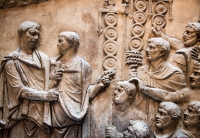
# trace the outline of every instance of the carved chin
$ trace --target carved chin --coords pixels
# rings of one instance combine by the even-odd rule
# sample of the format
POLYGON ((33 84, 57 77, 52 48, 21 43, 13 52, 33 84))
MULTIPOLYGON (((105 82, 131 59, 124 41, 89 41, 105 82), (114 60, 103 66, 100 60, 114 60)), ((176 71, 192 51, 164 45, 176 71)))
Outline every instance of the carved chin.
POLYGON ((159 129, 162 129, 162 125, 160 123, 156 123, 156 127, 159 129))
POLYGON ((191 122, 188 120, 184 120, 183 122, 186 127, 194 127, 198 124, 198 120, 197 122, 191 122))
POLYGON ((197 41, 195 40, 191 41, 185 41, 184 44, 187 48, 188 47, 195 45, 197 41))

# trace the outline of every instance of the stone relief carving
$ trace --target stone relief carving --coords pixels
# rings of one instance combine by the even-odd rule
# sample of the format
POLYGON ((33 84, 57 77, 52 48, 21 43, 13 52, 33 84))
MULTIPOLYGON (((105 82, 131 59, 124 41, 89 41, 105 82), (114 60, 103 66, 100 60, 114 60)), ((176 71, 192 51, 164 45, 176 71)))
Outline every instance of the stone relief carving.
POLYGON ((159 105, 158 113, 156 115, 156 125, 157 131, 154 132, 154 137, 157 138, 167 137, 168 138, 177 138, 175 137, 189 138, 189 136, 185 135, 181 130, 177 129, 178 122, 181 116, 181 110, 179 106, 174 103, 170 102, 161 102, 159 105))
POLYGON ((183 123, 185 127, 185 132, 183 129, 183 133, 187 134, 189 137, 193 137, 196 138, 200 137, 200 132, 199 134, 200 126, 199 117, 200 101, 192 101, 188 104, 188 108, 185 110, 184 114, 184 118, 183 123))
POLYGON ((199 97, 200 99, 198 92, 199 94, 200 84, 200 63, 196 62, 195 63, 194 70, 193 74, 189 77, 190 81, 190 87, 192 88, 185 88, 177 90, 175 92, 167 90, 165 90, 157 88, 152 88, 145 86, 141 83, 140 87, 140 92, 141 92, 155 99, 156 100, 161 101, 165 101, 178 102, 178 103, 182 102, 186 102, 186 103, 193 100, 199 100, 199 97))
POLYGON ((63 32, 59 34, 58 43, 57 45, 59 49, 60 56, 56 57, 52 59, 52 70, 55 75, 54 79, 58 80, 57 75, 62 75, 62 79, 58 83, 57 90, 59 93, 58 102, 51 103, 51 108, 53 133, 52 137, 82 137, 81 130, 82 121, 87 111, 89 103, 89 99, 94 98, 98 91, 110 83, 110 77, 114 75, 114 71, 108 72, 108 71, 100 77, 96 84, 96 85, 88 87, 90 83, 90 80, 92 71, 90 65, 83 59, 76 55, 80 42, 79 43, 80 38, 79 35, 74 32, 63 32))
POLYGON ((122 133, 117 132, 116 128, 115 126, 111 126, 106 128, 106 137, 113 138, 124 138, 124 137, 128 138, 132 138, 136 137, 141 138, 150 138, 151 136, 151 132, 149 127, 148 124, 141 120, 130 120, 129 122, 129 126, 128 126, 126 131, 122 133))
POLYGON ((50 101, 56 101, 58 98, 58 93, 54 90, 49 90, 48 86, 49 78, 49 72, 48 57, 44 54, 36 50, 39 45, 39 31, 40 25, 37 23, 27 21, 22 23, 19 27, 18 32, 20 43, 20 47, 16 50, 4 58, 1 63, 1 105, 1 126, 5 127, 4 133, 4 137, 40 137, 42 138, 50 136, 50 129, 49 124, 51 127, 50 114, 50 101))
POLYGON ((57 45, 59 50, 60 55, 50 60, 46 55, 38 51, 37 48, 39 45, 39 31, 40 25, 34 22, 26 21, 19 26, 18 33, 20 41, 20 45, 18 49, 2 59, 1 66, 1 128, 3 128, 3 137, 42 137, 40 138, 49 137, 82 137, 82 132, 81 128, 83 119, 88 109, 89 101, 95 97, 99 91, 109 85, 110 81, 115 74, 115 70, 107 70, 102 74, 94 85, 90 85, 91 69, 90 65, 76 54, 80 43, 79 35, 74 32, 63 32, 59 34, 58 43, 57 45))
POLYGON ((99 26, 100 24, 99 29, 98 31, 99 35, 103 32, 106 39, 105 43, 103 45, 104 51, 106 55, 103 60, 103 66, 104 70, 115 69, 117 68, 117 59, 116 55, 117 51, 117 41, 118 33, 116 25, 117 25, 118 20, 117 16, 116 12, 117 13, 114 9, 115 3, 111 0, 105 0, 104 7, 106 9, 100 9, 99 18, 100 21, 99 26), (104 17, 105 27, 105 29, 103 29, 102 22, 101 23, 102 17, 102 16, 104 17))
POLYGON ((1 0, 0 3, 0 8, 5 8, 18 7, 22 7, 32 4, 36 4, 47 1, 49 0, 1 0))
POLYGON ((200 48, 196 48, 194 47, 199 47, 199 45, 197 42, 199 41, 200 23, 195 23, 188 23, 186 26, 185 31, 183 34, 183 41, 168 36, 163 33, 161 29, 155 28, 152 29, 153 33, 157 36, 161 36, 164 39, 169 42, 171 47, 176 50, 177 50, 174 56, 173 64, 174 64, 182 70, 187 80, 187 86, 189 86, 189 77, 192 73, 195 59, 196 60, 198 60, 199 54, 198 49, 200 48))
POLYGON ((114 92, 114 96, 113 101, 114 101, 112 115, 112 123, 116 128, 116 129, 119 133, 123 133, 127 128, 128 126, 128 122, 131 120, 145 120, 146 122, 147 115, 146 110, 146 106, 141 99, 139 99, 138 85, 138 81, 134 79, 130 79, 132 80, 125 81, 121 81, 117 82, 116 88, 114 92))
MULTIPOLYGON (((2 137, 59 137, 75 137, 79 138, 84 137, 91 137, 89 133, 93 133, 94 128, 88 128, 87 132, 82 130, 84 126, 84 120, 87 114, 91 114, 90 107, 91 102, 96 96, 100 99, 99 93, 107 87, 108 87, 117 69, 117 78, 109 88, 109 92, 114 87, 113 94, 111 116, 108 121, 108 125, 105 123, 107 118, 99 114, 105 121, 100 130, 104 136, 112 138, 135 137, 144 138, 152 137, 161 138, 165 137, 172 138, 176 137, 195 138, 200 137, 200 121, 199 117, 200 101, 200 50, 199 46, 200 32, 200 23, 194 22, 187 24, 183 35, 183 40, 179 40, 165 34, 164 28, 167 24, 167 16, 169 15, 168 20, 172 22, 172 4, 173 0, 165 0, 161 1, 155 0, 124 0, 120 1, 121 7, 113 0, 104 0, 104 8, 99 9, 99 17, 98 32, 99 38, 102 33, 102 48, 103 54, 102 67, 105 71, 100 75, 95 83, 91 84, 92 71, 89 63, 77 55, 80 38, 78 34, 74 32, 63 32, 58 35, 58 42, 59 56, 51 58, 37 50, 40 43, 40 24, 32 22, 25 22, 21 24, 18 32, 20 40, 20 45, 18 49, 3 58, 1 63, 0 96, 1 103, 0 110, 0 132, 2 137), (174 56, 173 61, 168 60, 168 55, 174 56), (147 29, 148 25, 152 26, 152 29, 147 29), (146 40, 147 32, 150 38, 146 40), (121 63, 125 65, 119 69, 121 63), (122 23, 122 16, 125 21, 122 23), (129 76, 123 72, 128 72, 129 76), (122 24, 126 27, 121 28, 122 24), (184 113, 180 111, 185 109, 184 113), (183 120, 180 116, 184 116, 183 120)), ((43 2, 41 1, 33 1, 23 2, 6 1, 2 7, 25 6, 29 4, 43 2)), ((90 125, 90 121, 86 123, 87 127, 90 125)))

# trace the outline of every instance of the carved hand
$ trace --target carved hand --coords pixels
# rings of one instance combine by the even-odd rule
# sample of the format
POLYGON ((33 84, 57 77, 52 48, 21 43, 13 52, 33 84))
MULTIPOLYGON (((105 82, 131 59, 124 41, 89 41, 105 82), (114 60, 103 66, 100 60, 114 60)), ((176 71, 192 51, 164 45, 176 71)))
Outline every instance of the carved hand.
POLYGON ((191 50, 191 54, 192 58, 197 60, 200 61, 200 57, 198 56, 200 52, 200 48, 199 47, 195 47, 191 50))
POLYGON ((51 81, 49 85, 49 88, 52 88, 59 84, 59 83, 62 79, 63 71, 62 69, 58 69, 60 70, 53 72, 55 73, 51 73, 50 78, 51 81))
POLYGON ((56 90, 55 92, 55 89, 50 89, 47 93, 45 98, 46 98, 47 101, 57 101, 58 99, 59 94, 56 90))
POLYGON ((138 79, 139 92, 144 92, 146 88, 146 87, 143 81, 139 80, 138 79))
POLYGON ((55 71, 54 75, 54 79, 58 81, 60 81, 62 79, 63 71, 62 69, 57 70, 59 71, 55 71))
POLYGON ((165 33, 163 33, 163 29, 158 27, 152 27, 151 30, 156 37, 163 37, 161 36, 165 33))
POLYGON ((109 138, 122 138, 123 136, 123 134, 118 132, 115 126, 108 126, 106 129, 106 137, 109 138))
POLYGON ((111 80, 112 80, 114 75, 115 75, 115 70, 106 70, 108 71, 104 71, 100 78, 99 77, 98 82, 103 84, 103 86, 108 86, 109 85, 111 80))

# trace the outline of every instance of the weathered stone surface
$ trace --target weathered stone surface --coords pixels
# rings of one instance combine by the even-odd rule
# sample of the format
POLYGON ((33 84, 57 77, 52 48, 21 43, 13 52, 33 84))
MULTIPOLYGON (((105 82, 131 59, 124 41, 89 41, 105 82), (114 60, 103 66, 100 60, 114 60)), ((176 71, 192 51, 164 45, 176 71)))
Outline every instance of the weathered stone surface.
MULTIPOLYGON (((142 120, 149 125, 142 123, 146 128, 150 127, 151 130, 156 137, 160 137, 166 134, 171 136, 181 134, 190 137, 199 137, 199 120, 193 121, 198 123, 192 125, 193 122, 188 121, 191 116, 188 111, 194 108, 194 116, 198 119, 200 97, 199 96, 200 90, 199 86, 200 82, 200 47, 200 38, 195 37, 200 34, 200 23, 198 23, 200 18, 200 0, 170 0, 166 1, 148 0, 92 0, 72 0, 28 1, 9 1, 0 1, 0 18, 0 59, 2 60, 5 56, 14 51, 21 46, 18 37, 17 31, 21 23, 25 21, 37 22, 41 26, 39 30, 40 38, 38 50, 44 53, 51 58, 51 68, 56 70, 51 78, 55 79, 51 86, 53 88, 61 88, 57 86, 66 76, 62 76, 63 70, 62 69, 66 69, 64 60, 59 60, 62 64, 60 73, 56 68, 59 64, 53 61, 52 58, 60 55, 58 45, 60 37, 59 34, 66 31, 75 32, 80 36, 80 46, 77 55, 89 63, 92 69, 91 82, 83 80, 84 83, 93 84, 88 89, 92 94, 91 99, 85 107, 88 111, 83 121, 83 136, 80 137, 103 138, 110 133, 114 137, 123 137, 128 134, 125 130, 133 128, 130 120, 142 120), (185 117, 178 119, 179 123, 169 124, 174 127, 174 134, 171 130, 165 133, 160 133, 162 128, 157 125, 159 121, 155 121, 162 102, 173 102, 183 110, 188 109, 180 114, 185 117), (116 92, 119 83, 124 81, 133 85, 136 93, 135 97, 127 98, 130 102, 120 105, 116 104, 116 92), (157 42, 152 41, 151 37, 160 41, 165 40, 170 44, 170 48, 168 57, 162 58, 167 52, 160 50, 157 42), (158 51, 157 52, 150 50, 153 42, 158 51), (126 128, 121 129, 119 125, 121 121, 126 128), (103 79, 107 88, 101 87, 103 79), (127 105, 127 109, 119 111, 115 109, 124 109, 127 105), (109 68, 115 70, 110 72, 109 68), (155 67, 160 67, 157 71, 155 67), (176 124, 179 129, 175 129, 176 124), (123 121, 123 115, 126 116, 123 121), (117 122, 117 118, 121 119, 117 122), (154 59, 149 56, 154 56, 154 59), (134 114, 135 110, 138 113, 134 114), (163 59, 158 61, 156 59, 163 59), (110 132, 116 133, 116 135, 110 132)), ((36 105, 44 102, 57 101, 57 92, 42 88, 40 89, 45 92, 49 91, 48 95, 45 93, 35 93, 34 88, 31 84, 20 97, 36 105)), ((10 63, 5 66, 9 73, 16 75, 15 69, 11 70, 15 65, 10 63)), ((14 52, 10 58, 14 61, 18 58, 14 52)), ((124 93, 124 97, 128 95, 126 88, 121 88, 124 93)), ((81 80, 83 79, 75 75, 74 80, 81 80)), ((77 61, 73 59, 72 66, 76 66, 77 61)), ((4 79, 0 84, 1 90, 3 87, 4 79)), ((9 89, 17 91, 10 84, 9 89)), ((3 128, 5 122, 0 122, 3 128)), ((16 132, 12 131, 9 136, 16 132)), ((159 45, 166 45, 161 42, 159 45)), ((20 75, 15 77, 20 79, 20 75)), ((43 55, 44 60, 47 57, 43 55)), ((168 114, 169 119, 171 114, 168 114)), ((33 61, 39 66, 37 62, 33 61)), ((18 125, 22 127, 20 123, 18 125)))

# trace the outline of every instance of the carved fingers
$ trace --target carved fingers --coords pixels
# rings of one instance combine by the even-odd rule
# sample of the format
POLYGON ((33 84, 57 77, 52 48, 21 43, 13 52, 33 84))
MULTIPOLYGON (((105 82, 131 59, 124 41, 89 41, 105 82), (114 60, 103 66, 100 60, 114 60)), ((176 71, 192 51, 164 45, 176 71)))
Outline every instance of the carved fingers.
POLYGON ((108 126, 106 129, 106 137, 109 138, 116 138, 117 136, 116 135, 117 131, 115 126, 108 126))
POLYGON ((115 70, 106 70, 106 72, 105 70, 99 79, 98 82, 103 83, 104 87, 105 86, 109 85, 115 74, 115 70))
POLYGON ((191 51, 191 55, 193 59, 197 59, 200 60, 199 54, 200 52, 200 48, 198 47, 194 47, 191 51))
POLYGON ((55 71, 54 75, 54 79, 58 81, 60 81, 62 79, 63 71, 62 69, 57 70, 59 71, 55 71))
POLYGON ((51 89, 47 92, 46 96, 46 100, 49 101, 57 101, 58 99, 59 94, 55 89, 51 89))
POLYGON ((152 27, 151 30, 153 34, 157 37, 163 37, 161 36, 165 33, 163 33, 163 28, 157 27, 152 27))

